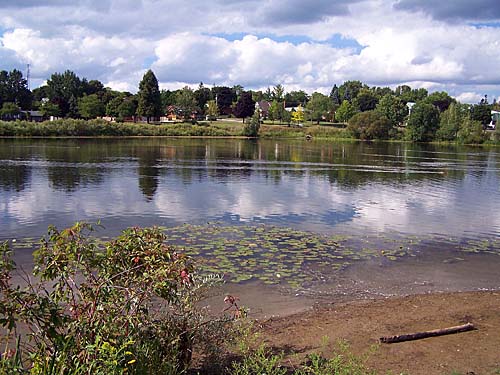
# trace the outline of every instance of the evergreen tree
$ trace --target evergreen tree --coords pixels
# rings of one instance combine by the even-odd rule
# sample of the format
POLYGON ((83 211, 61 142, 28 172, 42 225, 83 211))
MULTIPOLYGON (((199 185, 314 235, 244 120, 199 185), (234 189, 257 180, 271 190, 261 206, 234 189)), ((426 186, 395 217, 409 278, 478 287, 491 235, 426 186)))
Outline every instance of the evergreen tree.
POLYGON ((332 102, 335 106, 340 106, 341 102, 339 91, 339 90, 336 84, 335 83, 330 93, 330 98, 332 102))
POLYGON ((148 124, 151 117, 155 117, 160 116, 162 112, 161 103, 161 97, 157 79, 153 72, 150 70, 148 70, 143 77, 139 85, 138 100, 137 114, 140 116, 145 116, 147 119, 148 124))
POLYGON ((258 137, 259 132, 260 128, 260 113, 259 109, 255 109, 250 121, 245 125, 243 132, 245 136, 252 137, 258 137))

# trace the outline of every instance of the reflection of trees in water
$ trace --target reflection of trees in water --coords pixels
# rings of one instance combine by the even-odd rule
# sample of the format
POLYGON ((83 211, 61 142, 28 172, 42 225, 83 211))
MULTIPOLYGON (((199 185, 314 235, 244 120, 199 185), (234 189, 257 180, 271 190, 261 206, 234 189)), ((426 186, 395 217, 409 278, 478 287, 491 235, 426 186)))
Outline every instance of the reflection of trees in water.
POLYGON ((137 173, 138 173, 138 185, 145 198, 149 201, 153 200, 155 194, 158 188, 159 183, 160 169, 158 164, 162 154, 161 148, 156 146, 157 147, 152 147, 134 148, 134 156, 138 157, 138 161, 139 165, 137 173))
MULTIPOLYGON (((49 162, 46 173, 53 187, 68 191, 74 191, 80 186, 103 183, 107 168, 97 164, 105 162, 119 163, 138 162, 138 185, 143 194, 150 200, 155 196, 162 174, 184 184, 211 179, 223 182, 260 176, 278 185, 286 177, 302 177, 308 175, 326 179, 332 183, 351 188, 374 182, 403 184, 430 179, 457 180, 462 179, 468 174, 481 179, 488 173, 486 168, 498 170, 498 156, 492 151, 474 148, 421 144, 349 142, 316 141, 310 142, 299 140, 284 141, 280 140, 186 139, 148 138, 144 139, 76 139, 54 140, 0 140, 0 160, 41 160, 49 162), (434 170, 441 174, 429 174, 434 170)), ((0 171, 0 187, 11 189, 24 189, 31 174, 29 165, 3 166, 0 171)))
POLYGON ((97 186, 104 183, 105 170, 101 168, 87 167, 82 168, 77 165, 73 165, 69 166, 47 166, 47 176, 51 186, 56 189, 68 192, 73 192, 83 187, 90 186, 97 186))
POLYGON ((31 168, 25 165, 0 165, 0 187, 5 190, 10 191, 14 191, 18 192, 23 191, 27 187, 31 174, 31 168))

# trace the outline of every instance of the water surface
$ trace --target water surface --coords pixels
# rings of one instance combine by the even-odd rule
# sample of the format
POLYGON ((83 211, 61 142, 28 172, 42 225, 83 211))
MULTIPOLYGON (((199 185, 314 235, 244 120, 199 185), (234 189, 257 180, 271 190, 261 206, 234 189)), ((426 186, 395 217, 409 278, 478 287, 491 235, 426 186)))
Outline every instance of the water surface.
POLYGON ((116 139, 18 140, 0 139, 0 239, 38 237, 45 233, 48 223, 63 227, 77 220, 101 221, 111 236, 125 227, 155 225, 170 227, 185 223, 202 224, 207 222, 238 223, 264 223, 329 234, 395 233, 409 235, 476 239, 495 238, 500 235, 500 155, 498 149, 383 143, 334 143, 330 142, 175 139, 116 139))

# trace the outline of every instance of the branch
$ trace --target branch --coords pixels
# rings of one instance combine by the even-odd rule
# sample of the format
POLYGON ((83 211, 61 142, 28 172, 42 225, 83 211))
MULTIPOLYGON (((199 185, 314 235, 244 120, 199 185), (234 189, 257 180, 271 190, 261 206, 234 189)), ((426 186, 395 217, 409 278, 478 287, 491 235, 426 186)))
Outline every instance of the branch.
POLYGON ((385 343, 394 343, 421 339, 425 338, 432 337, 463 332, 474 330, 476 329, 472 323, 468 323, 458 326, 450 327, 442 329, 438 329, 410 334, 406 334, 393 336, 383 337, 380 338, 380 342, 385 343))

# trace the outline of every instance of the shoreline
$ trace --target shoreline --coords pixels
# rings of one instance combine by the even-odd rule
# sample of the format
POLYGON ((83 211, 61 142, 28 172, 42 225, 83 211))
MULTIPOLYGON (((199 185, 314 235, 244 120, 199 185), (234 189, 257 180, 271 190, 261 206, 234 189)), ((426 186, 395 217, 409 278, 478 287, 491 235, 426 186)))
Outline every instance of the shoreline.
POLYGON ((368 367, 382 373, 402 373, 414 375, 425 374, 497 374, 500 368, 500 291, 451 292, 440 292, 334 303, 317 303, 312 309, 286 316, 257 320, 257 330, 265 343, 276 351, 285 351, 285 361, 295 365, 304 360, 307 354, 317 351, 328 358, 335 351, 338 340, 345 340, 354 354, 362 355, 374 349, 367 361, 368 367), (379 338, 383 336, 404 334, 458 325, 468 322, 473 323, 477 329, 469 332, 394 344, 379 344, 379 338))

